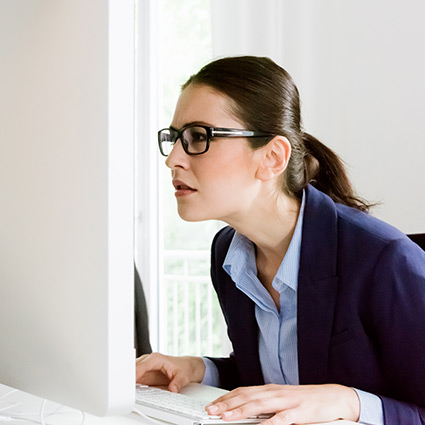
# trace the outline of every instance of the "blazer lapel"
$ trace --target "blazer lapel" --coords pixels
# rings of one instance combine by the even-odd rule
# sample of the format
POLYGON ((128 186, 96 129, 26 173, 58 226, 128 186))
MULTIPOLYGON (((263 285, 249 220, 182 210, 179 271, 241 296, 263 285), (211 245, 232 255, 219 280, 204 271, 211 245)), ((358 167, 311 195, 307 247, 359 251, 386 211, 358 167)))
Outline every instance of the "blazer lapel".
POLYGON ((228 333, 233 345, 234 353, 236 358, 242 385, 260 385, 264 383, 258 351, 258 327, 255 316, 255 303, 241 291, 237 289, 235 284, 227 274, 223 278, 225 285, 225 293, 221 298, 223 310, 228 327, 228 333))
POLYGON ((214 284, 228 329, 228 333, 231 340, 242 385, 260 385, 264 383, 258 350, 258 327, 255 316, 255 304, 250 298, 237 288, 235 284, 230 277, 225 271, 222 266, 234 233, 232 228, 227 227, 221 231, 220 237, 216 237, 213 243, 213 251, 211 269, 214 284))
POLYGON ((317 384, 326 382, 327 375, 329 347, 332 329, 338 282, 336 274, 337 246, 337 215, 334 202, 327 196, 310 186, 306 192, 306 203, 304 217, 298 288, 298 310, 297 324, 298 346, 299 380, 301 384, 317 384))

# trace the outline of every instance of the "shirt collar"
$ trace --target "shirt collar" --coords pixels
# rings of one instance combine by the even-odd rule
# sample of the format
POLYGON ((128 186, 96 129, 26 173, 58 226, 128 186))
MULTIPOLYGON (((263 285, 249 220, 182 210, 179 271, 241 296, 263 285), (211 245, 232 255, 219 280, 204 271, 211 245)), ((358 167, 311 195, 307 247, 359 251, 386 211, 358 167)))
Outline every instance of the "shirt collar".
MULTIPOLYGON (((241 276, 247 274, 256 276, 257 272, 255 260, 255 252, 254 245, 247 237, 236 231, 233 237, 223 264, 224 269, 235 283, 242 281, 241 276)), ((276 274, 273 284, 276 290, 281 291, 283 284, 297 292, 299 267, 301 247, 302 229, 305 201, 305 194, 303 190, 301 205, 295 229, 290 244, 283 260, 276 274)))

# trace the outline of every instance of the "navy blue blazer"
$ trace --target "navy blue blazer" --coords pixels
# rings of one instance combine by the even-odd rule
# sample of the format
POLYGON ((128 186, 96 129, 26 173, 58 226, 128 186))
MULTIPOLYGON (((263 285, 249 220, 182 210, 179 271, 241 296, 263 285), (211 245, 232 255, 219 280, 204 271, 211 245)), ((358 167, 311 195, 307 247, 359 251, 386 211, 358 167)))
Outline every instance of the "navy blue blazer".
MULTIPOLYGON (((425 425, 425 252, 395 228, 360 211, 335 203, 325 194, 310 186, 306 189, 306 201, 303 225, 298 290, 298 320, 297 325, 299 376, 300 384, 337 383, 377 394, 383 403, 385 425, 425 425)), ((255 305, 245 294, 238 290, 222 266, 235 230, 227 226, 217 234, 213 242, 211 256, 211 276, 228 328, 228 333, 234 350, 229 358, 212 358, 218 369, 222 386, 228 390, 240 386, 264 384, 258 353, 258 329, 254 312, 255 305)))

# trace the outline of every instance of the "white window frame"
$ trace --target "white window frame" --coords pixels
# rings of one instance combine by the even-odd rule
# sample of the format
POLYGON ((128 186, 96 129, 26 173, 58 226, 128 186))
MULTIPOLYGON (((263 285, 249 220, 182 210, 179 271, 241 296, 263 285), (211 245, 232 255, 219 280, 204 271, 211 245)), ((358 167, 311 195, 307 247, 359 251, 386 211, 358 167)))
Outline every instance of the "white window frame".
POLYGON ((159 310, 158 306, 159 298, 158 290, 159 272, 159 244, 162 239, 159 235, 158 211, 160 210, 159 200, 158 151, 156 143, 161 95, 160 91, 159 40, 157 27, 159 8, 159 2, 153 0, 135 1, 136 31, 135 53, 136 57, 135 73, 136 77, 135 92, 136 115, 135 120, 135 137, 136 143, 135 154, 136 168, 135 177, 136 181, 135 206, 135 261, 143 284, 148 306, 150 334, 150 341, 154 351, 159 350, 159 310))

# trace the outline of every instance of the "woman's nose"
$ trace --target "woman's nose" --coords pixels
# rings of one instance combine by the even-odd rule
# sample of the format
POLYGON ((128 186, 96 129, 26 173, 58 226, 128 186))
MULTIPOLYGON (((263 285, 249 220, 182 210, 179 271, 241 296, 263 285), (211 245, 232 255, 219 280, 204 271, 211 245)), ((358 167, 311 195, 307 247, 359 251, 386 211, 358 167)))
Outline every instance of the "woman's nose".
POLYGON ((165 162, 166 166, 172 169, 176 167, 187 168, 188 155, 186 153, 183 148, 182 144, 180 140, 177 140, 168 156, 167 157, 165 162))

